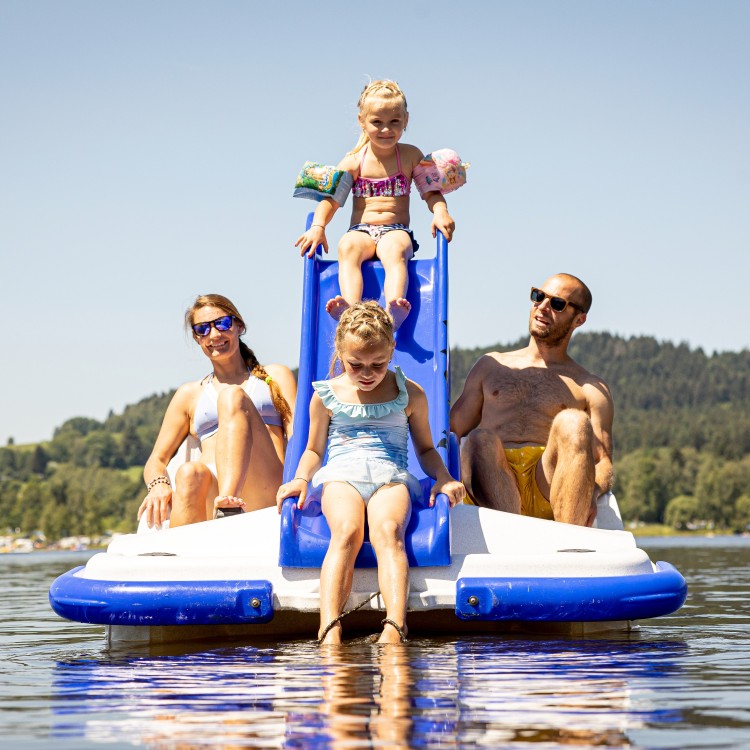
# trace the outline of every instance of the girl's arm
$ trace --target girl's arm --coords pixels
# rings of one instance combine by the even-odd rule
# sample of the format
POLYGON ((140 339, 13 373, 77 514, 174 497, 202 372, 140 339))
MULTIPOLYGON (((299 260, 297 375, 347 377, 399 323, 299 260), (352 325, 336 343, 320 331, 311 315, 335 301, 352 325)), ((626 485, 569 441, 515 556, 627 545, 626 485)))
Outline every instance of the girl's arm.
POLYGON ((447 495, 451 506, 461 502, 465 495, 465 486, 451 476, 434 445, 429 427, 427 398, 422 388, 412 381, 407 381, 407 388, 409 395, 409 428, 416 455, 420 465, 427 475, 437 480, 430 493, 430 507, 434 504, 435 496, 441 492, 447 495))
POLYGON ((330 417, 319 396, 314 392, 310 405, 310 425, 307 446, 300 459, 294 478, 280 487, 277 493, 276 499, 278 511, 280 514, 283 501, 286 497, 298 496, 297 507, 301 509, 304 505, 310 480, 322 463, 326 448, 330 417))
MULTIPOLYGON (((318 205, 314 213, 312 226, 296 240, 295 247, 300 247, 300 255, 307 253, 307 257, 312 257, 318 246, 322 244, 326 254, 329 250, 325 229, 341 205, 331 198, 324 198, 318 205)), ((356 177, 358 166, 356 159, 350 155, 346 155, 337 166, 337 169, 349 171, 352 177, 356 177)))
POLYGON ((193 399, 196 384, 191 383, 181 386, 174 395, 167 409, 153 449, 144 467, 143 478, 149 490, 138 511, 138 520, 146 512, 148 527, 155 525, 160 526, 167 517, 167 512, 172 496, 172 489, 168 481, 166 466, 188 434, 190 425, 190 405, 193 399))
POLYGON ((448 212, 447 205, 445 198, 439 191, 434 191, 427 194, 425 201, 428 207, 433 214, 432 229, 432 236, 435 237, 438 229, 442 232, 447 242, 451 242, 455 227, 455 222, 448 212))
POLYGON ((313 221, 311 227, 299 237, 295 243, 295 247, 300 247, 300 255, 307 253, 307 257, 312 257, 318 246, 322 244, 325 252, 328 253, 328 243, 325 232, 325 228, 332 219, 339 206, 337 202, 330 198, 325 198, 318 203, 313 217, 313 221))
MULTIPOLYGON (((434 238, 438 229, 442 232, 448 242, 451 241, 455 228, 455 222, 448 212, 446 200, 442 193, 436 190, 427 193, 424 199, 428 208, 433 214, 433 218, 431 230, 434 238)), ((417 166, 424 157, 422 153, 417 147, 411 146, 412 151, 412 170, 417 166)))

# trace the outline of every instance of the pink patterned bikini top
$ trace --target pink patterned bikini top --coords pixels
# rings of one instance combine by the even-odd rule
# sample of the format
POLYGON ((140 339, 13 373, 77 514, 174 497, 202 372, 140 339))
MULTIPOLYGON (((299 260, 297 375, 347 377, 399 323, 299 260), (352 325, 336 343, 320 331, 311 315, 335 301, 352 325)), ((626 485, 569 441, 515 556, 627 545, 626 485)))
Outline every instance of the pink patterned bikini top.
MULTIPOLYGON (((396 145, 398 171, 395 175, 378 179, 371 179, 358 176, 354 182, 352 192, 355 198, 382 197, 400 197, 410 195, 410 182, 402 171, 399 150, 396 145)), ((360 166, 360 174, 363 166, 367 148, 364 148, 360 166)))

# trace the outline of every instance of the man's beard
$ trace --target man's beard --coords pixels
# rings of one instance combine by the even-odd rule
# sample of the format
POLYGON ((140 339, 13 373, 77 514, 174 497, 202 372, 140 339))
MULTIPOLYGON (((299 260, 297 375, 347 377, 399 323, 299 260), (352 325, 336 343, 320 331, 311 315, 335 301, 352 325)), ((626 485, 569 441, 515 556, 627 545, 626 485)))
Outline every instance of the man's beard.
POLYGON ((547 345, 552 346, 556 345, 565 340, 573 328, 574 317, 567 322, 553 323, 546 327, 540 330, 533 329, 533 317, 529 325, 529 332, 532 337, 539 342, 543 342, 547 345))

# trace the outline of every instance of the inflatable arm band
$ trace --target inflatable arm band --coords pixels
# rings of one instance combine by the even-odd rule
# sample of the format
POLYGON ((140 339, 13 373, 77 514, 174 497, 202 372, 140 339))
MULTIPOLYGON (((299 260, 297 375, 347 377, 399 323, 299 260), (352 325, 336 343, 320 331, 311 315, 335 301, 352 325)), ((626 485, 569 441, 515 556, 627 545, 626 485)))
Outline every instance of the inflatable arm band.
POLYGON ((353 185, 353 180, 350 174, 344 170, 340 170, 335 167, 315 162, 307 161, 296 179, 293 197, 307 198, 319 202, 326 198, 332 198, 340 207, 344 205, 353 185))
POLYGON ((425 198, 428 193, 438 191, 444 195, 453 191, 466 184, 466 169, 471 165, 462 161, 456 152, 450 149, 440 149, 424 156, 420 162, 413 170, 413 178, 421 197, 425 198))

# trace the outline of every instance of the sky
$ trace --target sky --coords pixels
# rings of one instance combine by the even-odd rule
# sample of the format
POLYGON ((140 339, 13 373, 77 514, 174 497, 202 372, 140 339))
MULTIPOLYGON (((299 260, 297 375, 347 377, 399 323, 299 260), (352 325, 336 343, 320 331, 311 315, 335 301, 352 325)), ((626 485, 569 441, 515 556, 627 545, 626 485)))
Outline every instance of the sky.
MULTIPOLYGON (((750 348, 746 290, 750 283, 750 4, 744 0, 496 0, 492 2, 408 0, 395 4, 213 0, 0 0, 0 281, 7 319, 0 359, 0 445, 48 440, 56 427, 75 415, 96 418, 206 374, 206 361, 182 327, 183 313, 198 293, 219 292, 235 301, 248 325, 247 341, 262 362, 298 365, 302 264, 293 244, 314 204, 291 197, 294 180, 304 160, 336 163, 358 138, 356 100, 369 78, 394 78, 407 95, 411 122, 402 140, 427 151, 450 146, 470 163, 467 185, 447 198, 457 228, 450 250, 450 345, 475 347, 515 341, 527 332, 528 290, 560 270, 582 277, 593 291, 594 304, 583 330, 651 336, 711 352, 750 348)), ((415 194, 410 214, 423 257, 434 253, 429 212, 415 194)), ((350 203, 335 216, 328 233, 333 246, 348 226, 350 203)))

